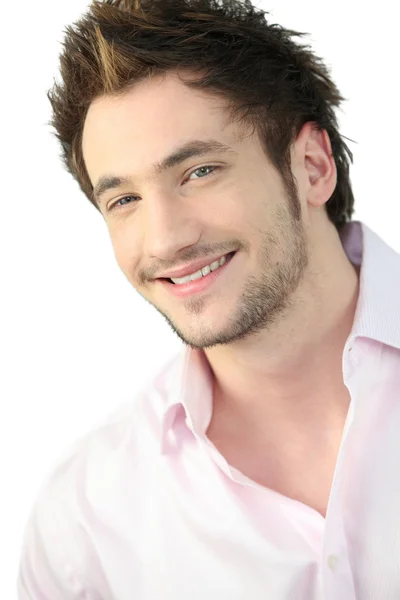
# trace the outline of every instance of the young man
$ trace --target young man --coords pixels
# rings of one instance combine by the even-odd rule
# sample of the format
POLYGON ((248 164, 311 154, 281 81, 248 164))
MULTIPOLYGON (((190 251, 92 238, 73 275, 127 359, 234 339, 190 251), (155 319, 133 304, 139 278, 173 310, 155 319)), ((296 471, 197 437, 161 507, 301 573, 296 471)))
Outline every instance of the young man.
POLYGON ((349 151, 339 135, 333 108, 343 99, 319 59, 290 38, 296 33, 266 23, 264 13, 247 4, 161 0, 141 3, 112 1, 93 4, 83 19, 68 30, 62 61, 62 82, 50 92, 55 127, 68 169, 106 221, 119 267, 137 291, 164 316, 183 343, 182 353, 165 366, 127 411, 82 439, 44 485, 27 524, 18 582, 20 599, 156 600, 252 599, 297 600, 359 600, 400 598, 400 485, 398 475, 400 448, 400 257, 363 223, 351 221, 353 198, 349 176, 349 151))

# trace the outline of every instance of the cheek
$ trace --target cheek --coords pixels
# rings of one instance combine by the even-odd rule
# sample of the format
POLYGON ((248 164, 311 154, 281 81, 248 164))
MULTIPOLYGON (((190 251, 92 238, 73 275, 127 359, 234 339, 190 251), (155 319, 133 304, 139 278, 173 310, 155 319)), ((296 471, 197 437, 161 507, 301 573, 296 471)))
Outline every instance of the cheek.
POLYGON ((244 222, 248 222, 248 216, 252 209, 251 202, 253 195, 250 185, 246 185, 242 183, 241 185, 233 185, 230 183, 224 186, 221 185, 209 199, 209 214, 214 216, 214 224, 220 227, 228 229, 232 228, 236 230, 244 222))
POLYGON ((124 237, 120 236, 113 236, 111 239, 114 255, 117 262, 122 271, 130 278, 136 273, 137 268, 140 258, 139 253, 139 249, 132 239, 129 239, 129 236, 124 237))

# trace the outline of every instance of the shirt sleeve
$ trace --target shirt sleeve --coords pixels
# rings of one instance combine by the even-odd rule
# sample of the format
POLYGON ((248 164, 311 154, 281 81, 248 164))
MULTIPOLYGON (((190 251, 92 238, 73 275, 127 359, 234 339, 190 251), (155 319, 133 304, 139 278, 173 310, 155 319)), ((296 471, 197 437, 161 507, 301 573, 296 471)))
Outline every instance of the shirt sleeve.
POLYGON ((90 494, 89 480, 97 475, 103 459, 102 437, 96 429, 79 438, 72 444, 49 472, 38 493, 24 528, 17 578, 17 600, 111 600, 115 598, 109 579, 110 575, 103 561, 101 549, 98 545, 97 519, 94 496, 90 494))
POLYGON ((97 598, 89 590, 85 590, 76 564, 81 556, 83 548, 76 536, 73 535, 74 524, 70 523, 68 528, 66 514, 61 514, 60 507, 50 504, 49 497, 40 499, 36 502, 27 522, 24 534, 17 581, 18 600, 75 600, 80 599, 91 600, 97 598))
MULTIPOLYGON (((24 529, 17 579, 17 600, 108 600, 112 599, 103 569, 92 540, 90 523, 86 522, 82 511, 81 500, 85 495, 87 449, 84 437, 71 447, 44 481, 35 500, 24 529)), ((91 509, 85 505, 85 510, 91 509)))

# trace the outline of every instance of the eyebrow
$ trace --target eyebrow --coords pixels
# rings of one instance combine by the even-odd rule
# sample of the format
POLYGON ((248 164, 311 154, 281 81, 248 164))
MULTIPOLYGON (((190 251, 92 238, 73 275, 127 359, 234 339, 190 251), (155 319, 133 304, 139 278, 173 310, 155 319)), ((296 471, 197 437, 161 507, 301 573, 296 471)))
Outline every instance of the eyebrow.
MULTIPOLYGON (((194 156, 201 156, 212 152, 225 153, 232 153, 237 154, 231 147, 216 140, 192 140, 185 143, 177 148, 170 154, 160 161, 155 163, 152 167, 153 174, 159 175, 171 168, 194 156)), ((105 192, 119 187, 126 184, 133 184, 132 178, 128 176, 110 174, 101 177, 93 188, 93 197, 97 205, 100 206, 100 201, 105 192)))

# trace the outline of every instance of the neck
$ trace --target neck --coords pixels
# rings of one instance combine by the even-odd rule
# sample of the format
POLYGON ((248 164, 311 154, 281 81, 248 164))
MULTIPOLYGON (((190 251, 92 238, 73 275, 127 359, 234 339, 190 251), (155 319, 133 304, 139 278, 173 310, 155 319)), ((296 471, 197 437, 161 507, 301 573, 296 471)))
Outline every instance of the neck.
POLYGON ((297 297, 293 304, 299 309, 256 339, 245 340, 231 346, 211 348, 205 352, 214 378, 213 419, 222 413, 227 417, 237 418, 250 427, 264 427, 267 422, 277 431, 311 427, 328 420, 334 427, 343 425, 348 409, 350 398, 343 381, 342 362, 344 346, 352 328, 359 292, 359 269, 351 265, 338 239, 331 242, 336 245, 326 264, 314 264, 297 291, 297 297))

